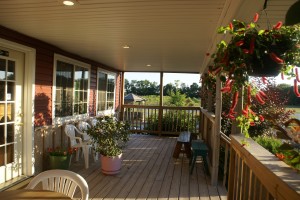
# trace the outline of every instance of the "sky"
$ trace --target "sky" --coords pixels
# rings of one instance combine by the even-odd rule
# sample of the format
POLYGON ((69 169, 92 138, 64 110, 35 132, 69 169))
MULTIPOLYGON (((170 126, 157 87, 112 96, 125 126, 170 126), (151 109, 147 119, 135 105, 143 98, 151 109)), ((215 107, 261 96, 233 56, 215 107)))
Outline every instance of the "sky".
MULTIPOLYGON (((193 83, 197 83, 199 86, 200 74, 191 74, 173 73, 164 73, 164 85, 170 83, 174 84, 176 79, 180 81, 179 85, 181 85, 181 83, 185 83, 188 86, 192 85, 193 83)), ((160 79, 160 74, 158 73, 144 73, 130 72, 126 72, 125 75, 125 79, 130 80, 128 81, 135 80, 148 80, 151 82, 157 82, 159 85, 160 79)))
MULTIPOLYGON (((188 87, 189 86, 194 83, 197 83, 199 86, 200 75, 198 74, 191 74, 173 73, 165 73, 164 76, 164 85, 170 83, 174 84, 176 79, 180 81, 179 86, 181 83, 185 83, 188 87)), ((125 79, 128 79, 129 81, 134 80, 148 80, 151 82, 155 82, 159 83, 160 77, 159 73, 144 73, 130 72, 126 72, 125 75, 125 79)), ((286 83, 292 85, 293 85, 293 80, 295 79, 287 80, 285 77, 285 81, 281 79, 281 75, 279 74, 276 78, 276 84, 286 83)))

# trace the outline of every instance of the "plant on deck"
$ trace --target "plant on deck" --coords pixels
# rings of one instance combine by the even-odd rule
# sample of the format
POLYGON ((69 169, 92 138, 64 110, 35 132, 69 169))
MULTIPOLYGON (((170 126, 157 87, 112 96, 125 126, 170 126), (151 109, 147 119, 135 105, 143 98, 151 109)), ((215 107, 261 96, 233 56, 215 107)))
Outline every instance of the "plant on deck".
POLYGON ((97 118, 98 122, 95 126, 92 127, 87 130, 87 134, 91 136, 94 145, 95 151, 100 153, 101 155, 106 156, 112 157, 113 156, 117 156, 121 154, 124 147, 124 145, 129 139, 129 135, 130 133, 129 128, 129 124, 122 121, 119 121, 113 117, 110 117, 107 116, 103 117, 97 118))

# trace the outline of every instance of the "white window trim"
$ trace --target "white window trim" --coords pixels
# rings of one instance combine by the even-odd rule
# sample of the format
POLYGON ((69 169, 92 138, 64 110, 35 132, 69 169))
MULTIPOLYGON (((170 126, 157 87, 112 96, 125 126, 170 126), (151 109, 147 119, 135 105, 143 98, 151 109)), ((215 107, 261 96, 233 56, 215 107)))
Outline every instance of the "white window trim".
MULTIPOLYGON (((96 95, 96 116, 101 116, 106 115, 104 116, 111 115, 115 114, 115 103, 116 87, 117 77, 117 73, 116 73, 109 71, 106 70, 101 68, 98 68, 97 71, 97 78, 96 95), (105 73, 105 74, 114 76, 115 77, 114 92, 114 102, 113 109, 111 110, 98 111, 98 83, 99 85, 98 80, 99 80, 98 77, 99 72, 105 73)), ((107 95, 106 93, 106 97, 107 99, 107 95)), ((106 98, 106 102, 107 104, 107 100, 106 98)), ((107 87, 106 90, 107 92, 107 87)))
POLYGON ((23 89, 24 97, 24 103, 23 114, 24 119, 23 122, 23 130, 24 134, 23 141, 23 166, 24 164, 23 171, 24 175, 29 176, 34 175, 34 161, 35 163, 34 156, 34 110, 35 88, 35 84, 36 54, 36 50, 33 48, 0 38, 0 45, 4 47, 19 51, 25 54, 25 56, 24 69, 24 91, 23 89))
MULTIPOLYGON (((84 119, 89 116, 90 88, 91 67, 91 65, 74 59, 58 54, 54 54, 53 80, 53 84, 52 95, 53 93, 52 102, 52 119, 53 125, 57 125, 62 124, 66 122, 77 120, 81 120, 84 119), (88 88, 87 95, 87 113, 85 114, 76 115, 63 117, 55 117, 55 109, 56 89, 56 76, 57 62, 58 60, 75 65, 77 65, 81 67, 87 68, 89 72, 88 88)), ((73 87, 73 91, 74 93, 74 89, 73 87)))

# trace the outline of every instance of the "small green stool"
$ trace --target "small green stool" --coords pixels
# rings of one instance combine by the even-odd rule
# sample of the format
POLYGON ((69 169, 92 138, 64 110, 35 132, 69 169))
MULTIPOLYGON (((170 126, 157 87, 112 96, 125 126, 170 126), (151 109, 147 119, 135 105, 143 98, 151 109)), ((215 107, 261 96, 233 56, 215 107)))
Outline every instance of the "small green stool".
POLYGON ((196 162, 197 156, 201 156, 204 163, 205 171, 207 168, 206 157, 208 153, 208 148, 206 144, 201 140, 193 140, 191 145, 192 151, 192 156, 190 160, 190 174, 194 173, 193 172, 193 169, 196 162))

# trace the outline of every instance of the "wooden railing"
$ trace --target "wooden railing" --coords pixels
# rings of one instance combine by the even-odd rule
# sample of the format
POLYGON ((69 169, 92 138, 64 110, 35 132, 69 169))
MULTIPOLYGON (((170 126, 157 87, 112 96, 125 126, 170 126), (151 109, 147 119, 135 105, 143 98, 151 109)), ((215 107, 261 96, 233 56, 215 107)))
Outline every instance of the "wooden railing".
POLYGON ((295 171, 268 151, 251 139, 247 139, 248 145, 244 146, 241 141, 245 139, 244 136, 239 134, 240 135, 231 135, 230 166, 228 188, 228 199, 232 200, 239 199, 271 200, 275 199, 278 200, 300 200, 300 175, 295 171))
POLYGON ((178 134, 182 131, 188 130, 192 133, 199 134, 200 112, 200 107, 181 107, 153 106, 131 105, 123 105, 123 113, 122 117, 124 121, 130 122, 132 132, 141 133, 164 134, 178 134))
POLYGON ((216 185, 218 181, 219 161, 220 138, 220 133, 217 134, 216 128, 215 117, 214 113, 208 111, 202 108, 201 107, 200 122, 200 127, 201 137, 207 145, 209 150, 207 159, 208 167, 211 177, 211 183, 212 185, 216 185))
POLYGON ((219 177, 223 180, 222 182, 223 186, 227 187, 228 179, 229 158, 230 152, 231 140, 228 136, 221 132, 220 135, 220 151, 219 168, 220 168, 219 172, 219 176, 222 175, 222 177, 219 177))

